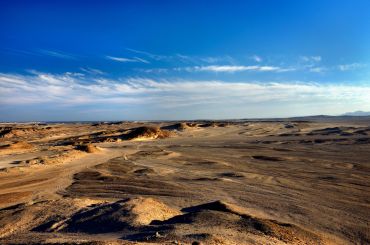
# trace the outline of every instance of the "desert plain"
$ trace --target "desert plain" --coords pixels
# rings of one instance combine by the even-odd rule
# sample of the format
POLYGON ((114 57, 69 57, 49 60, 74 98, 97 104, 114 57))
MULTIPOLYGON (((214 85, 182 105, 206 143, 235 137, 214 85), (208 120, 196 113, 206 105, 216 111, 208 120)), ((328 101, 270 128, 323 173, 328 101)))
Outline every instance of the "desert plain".
POLYGON ((273 120, 254 120, 155 122, 98 122, 52 123, 2 123, 0 127, 0 244, 370 244, 370 117, 308 117, 273 120))

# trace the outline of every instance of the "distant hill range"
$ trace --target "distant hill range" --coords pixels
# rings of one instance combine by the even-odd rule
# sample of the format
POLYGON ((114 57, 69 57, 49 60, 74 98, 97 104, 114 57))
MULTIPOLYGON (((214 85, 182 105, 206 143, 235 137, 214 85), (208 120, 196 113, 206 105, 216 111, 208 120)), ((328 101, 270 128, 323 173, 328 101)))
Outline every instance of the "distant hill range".
POLYGON ((348 112, 343 114, 342 116, 370 116, 370 112, 360 111, 356 111, 354 112, 348 112))

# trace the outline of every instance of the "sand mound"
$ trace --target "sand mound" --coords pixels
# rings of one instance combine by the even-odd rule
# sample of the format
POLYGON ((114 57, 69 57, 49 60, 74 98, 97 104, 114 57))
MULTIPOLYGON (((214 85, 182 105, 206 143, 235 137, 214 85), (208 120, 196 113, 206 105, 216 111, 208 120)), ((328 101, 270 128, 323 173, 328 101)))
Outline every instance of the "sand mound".
POLYGON ((170 136, 171 135, 169 131, 163 130, 157 127, 153 127, 143 126, 144 127, 140 127, 132 129, 130 132, 124 135, 123 136, 124 139, 131 140, 150 139, 165 138, 170 136))
MULTIPOLYGON (((245 241, 248 239, 263 244, 279 241, 284 243, 293 244, 321 244, 321 239, 315 234, 302 229, 299 227, 291 224, 283 223, 273 220, 262 219, 251 216, 246 213, 243 208, 220 201, 216 201, 182 209, 186 214, 176 216, 163 222, 157 222, 158 225, 171 225, 172 230, 166 232, 165 236, 175 238, 184 241, 191 242, 195 239, 209 244, 213 244, 218 240, 222 238, 228 238, 219 244, 240 244, 237 240, 233 241, 236 237, 245 241), (197 227, 197 234, 185 234, 180 230, 186 230, 187 226, 197 227)), ((157 242, 162 240, 159 238, 153 238, 157 242)), ((251 242, 253 245, 255 242, 251 242)))
POLYGON ((295 125, 290 123, 286 123, 285 125, 284 123, 284 128, 289 129, 296 127, 295 126, 295 125))
POLYGON ((0 132, 0 138, 10 138, 14 136, 16 136, 17 132, 17 131, 11 128, 5 127, 6 128, 2 128, 0 132))
POLYGON ((162 220, 160 221, 166 220, 182 213, 178 210, 172 209, 163 203, 151 198, 133 198, 135 199, 130 199, 124 203, 125 208, 130 212, 130 223, 135 226, 148 225, 154 220, 162 220))
POLYGON ((48 156, 41 156, 30 159, 20 161, 16 164, 28 165, 26 166, 43 164, 48 165, 52 165, 64 163, 83 157, 86 153, 79 150, 65 150, 67 151, 60 152, 56 154, 48 156))
POLYGON ((204 128, 213 127, 217 127, 218 126, 215 122, 212 122, 208 123, 201 124, 198 126, 204 128))
POLYGON ((93 153, 100 152, 100 149, 95 146, 91 144, 86 144, 84 145, 80 145, 76 146, 76 149, 82 151, 89 153, 93 153))
POLYGON ((62 153, 54 155, 49 157, 45 157, 39 162, 38 163, 53 165, 54 164, 59 164, 69 162, 73 160, 78 159, 84 156, 86 153, 82 151, 72 149, 74 150, 68 150, 62 153))
POLYGON ((6 138, 19 137, 27 135, 32 134, 38 131, 37 129, 32 127, 26 128, 16 128, 8 127, 4 127, 0 129, 0 138, 6 138))
POLYGON ((230 126, 230 123, 226 122, 224 123, 220 123, 216 125, 219 127, 226 127, 230 126))
POLYGON ((206 122, 197 126, 204 128, 208 128, 211 127, 209 128, 222 127, 226 127, 230 126, 230 123, 228 122, 206 122))
POLYGON ((28 151, 34 149, 34 147, 33 145, 26 142, 19 141, 14 143, 1 146, 0 147, 0 154, 8 154, 22 152, 28 151))
MULTIPOLYGON (((65 215, 69 215, 74 212, 76 212, 76 208, 70 203, 65 199, 63 200, 49 201, 22 203, 14 205, 4 208, 0 209, 0 238, 2 238, 14 233, 24 231, 29 231, 34 227, 45 222, 46 218, 51 215, 61 217, 65 215)), ((24 242, 14 243, 4 243, 0 240, 0 244, 29 244, 24 242)))
POLYGON ((20 142, 17 142, 7 145, 0 147, 3 149, 32 149, 33 147, 34 146, 26 142, 18 141, 20 142))
POLYGON ((218 200, 216 201, 199 205, 190 207, 189 208, 185 208, 181 211, 188 212, 198 212, 202 210, 212 210, 226 212, 234 213, 239 215, 243 214, 243 209, 237 206, 218 200))
POLYGON ((196 127, 197 125, 193 123, 181 122, 182 123, 177 123, 175 124, 162 127, 161 129, 170 130, 176 130, 181 131, 191 128, 196 127))
POLYGON ((182 213, 178 210, 172 209, 163 203, 151 198, 131 198, 112 203, 106 204, 96 205, 89 209, 78 212, 68 219, 63 221, 56 220, 42 225, 34 230, 41 231, 57 231, 59 230, 69 232, 102 233, 113 232, 130 229, 132 230, 138 227, 149 225, 153 220, 162 221, 171 218, 182 213))

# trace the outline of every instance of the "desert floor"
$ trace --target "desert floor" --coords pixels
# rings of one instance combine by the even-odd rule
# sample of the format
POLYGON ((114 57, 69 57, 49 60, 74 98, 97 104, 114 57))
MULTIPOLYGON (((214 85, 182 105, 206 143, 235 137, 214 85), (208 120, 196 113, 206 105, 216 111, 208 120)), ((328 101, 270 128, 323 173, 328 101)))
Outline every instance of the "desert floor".
POLYGON ((0 124, 0 244, 346 244, 370 244, 370 118, 356 119, 351 118, 329 119, 312 118, 307 120, 233 121, 154 122, 16 124, 0 124))

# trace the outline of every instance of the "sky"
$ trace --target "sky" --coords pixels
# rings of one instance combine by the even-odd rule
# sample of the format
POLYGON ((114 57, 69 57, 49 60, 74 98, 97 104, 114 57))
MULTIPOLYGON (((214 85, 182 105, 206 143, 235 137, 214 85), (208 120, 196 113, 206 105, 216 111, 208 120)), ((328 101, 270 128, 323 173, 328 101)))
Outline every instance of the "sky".
POLYGON ((0 4, 0 121, 67 121, 134 120, 221 119, 283 117, 315 115, 337 115, 356 110, 370 111, 370 0, 307 0, 179 1, 144 1, 140 0, 124 1, 34 1, 2 0, 0 4))

